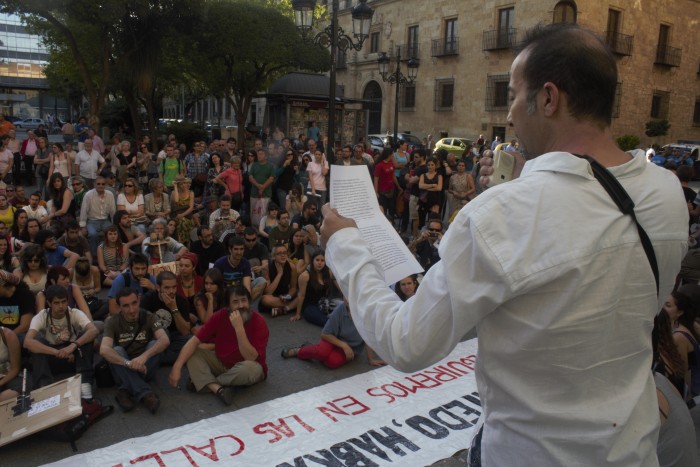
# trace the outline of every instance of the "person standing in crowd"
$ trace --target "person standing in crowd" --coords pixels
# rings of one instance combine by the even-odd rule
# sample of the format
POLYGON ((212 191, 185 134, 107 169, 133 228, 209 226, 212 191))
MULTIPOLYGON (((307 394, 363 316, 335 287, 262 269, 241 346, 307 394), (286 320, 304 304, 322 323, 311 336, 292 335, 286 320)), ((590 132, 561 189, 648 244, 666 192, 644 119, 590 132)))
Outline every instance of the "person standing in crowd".
POLYGON ((84 181, 88 189, 92 189, 99 173, 101 173, 105 166, 105 160, 99 152, 93 149, 92 142, 91 140, 85 140, 83 149, 76 154, 74 173, 79 174, 84 181))
POLYGON ((21 157, 24 162, 26 178, 26 184, 30 186, 34 184, 34 165, 33 161, 39 147, 38 144, 38 140, 35 134, 32 130, 27 130, 27 138, 21 143, 20 152, 21 157))
MULTIPOLYGON (((523 169, 519 157, 514 175, 520 178, 485 191, 458 213, 440 244, 441 260, 430 268, 413 298, 403 303, 383 282, 383 274, 355 223, 324 205, 324 224, 321 230, 332 268, 348 301, 360 335, 387 361, 402 371, 415 371, 439 361, 454 348, 467 331, 477 326, 479 352, 476 380, 484 412, 469 453, 469 465, 521 465, 573 465, 584 459, 593 466, 657 465, 658 406, 650 364, 653 356, 650 335, 651 320, 672 288, 687 246, 687 208, 675 175, 647 163, 643 150, 628 154, 617 148, 610 129, 617 82, 616 59, 597 35, 568 22, 537 27, 526 33, 510 72, 508 119, 528 160, 523 169), (588 155, 612 172, 635 203, 636 216, 650 238, 658 265, 658 283, 634 222, 622 212, 591 173, 591 162, 577 155, 588 155)), ((482 176, 493 174, 482 167, 482 176)))

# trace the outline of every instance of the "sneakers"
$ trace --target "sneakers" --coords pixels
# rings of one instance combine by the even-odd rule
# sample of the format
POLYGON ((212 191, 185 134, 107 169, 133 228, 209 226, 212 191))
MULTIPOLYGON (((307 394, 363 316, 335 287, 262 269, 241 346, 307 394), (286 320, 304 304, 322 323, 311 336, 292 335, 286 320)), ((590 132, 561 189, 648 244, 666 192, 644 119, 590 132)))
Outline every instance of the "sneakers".
POLYGON ((141 402, 152 414, 156 413, 160 405, 160 401, 157 395, 152 392, 149 392, 142 398, 141 402))
POLYGON ((221 386, 216 393, 216 395, 225 405, 230 406, 233 402, 234 393, 235 391, 233 387, 229 386, 221 386))
POLYGON ((128 412, 134 409, 135 405, 133 400, 130 394, 127 390, 122 388, 123 389, 119 389, 115 397, 117 404, 121 407, 124 412, 128 412))

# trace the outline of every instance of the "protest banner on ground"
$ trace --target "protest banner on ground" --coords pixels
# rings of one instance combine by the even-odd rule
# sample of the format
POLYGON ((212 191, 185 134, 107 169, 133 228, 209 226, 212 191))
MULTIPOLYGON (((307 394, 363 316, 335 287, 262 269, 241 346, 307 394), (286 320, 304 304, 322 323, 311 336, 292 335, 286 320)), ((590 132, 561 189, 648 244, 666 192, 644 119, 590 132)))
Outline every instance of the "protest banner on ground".
POLYGON ((425 465, 447 457, 468 446, 481 411, 474 374, 477 348, 476 339, 461 343, 447 358, 421 371, 409 374, 385 367, 250 407, 144 437, 127 440, 105 448, 67 458, 51 465, 58 466, 207 466, 222 465, 295 467, 324 465, 328 466, 361 465, 369 466, 396 465, 414 466, 425 465))

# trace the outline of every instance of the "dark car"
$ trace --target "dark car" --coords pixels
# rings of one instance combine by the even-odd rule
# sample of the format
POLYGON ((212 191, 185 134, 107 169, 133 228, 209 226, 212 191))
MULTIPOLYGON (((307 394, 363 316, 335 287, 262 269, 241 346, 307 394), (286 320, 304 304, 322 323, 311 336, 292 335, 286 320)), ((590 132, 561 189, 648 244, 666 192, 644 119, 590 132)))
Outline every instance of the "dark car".
MULTIPOLYGON (((416 148, 425 149, 425 148, 421 140, 417 137, 411 134, 405 133, 397 133, 398 140, 402 140, 406 142, 409 147, 416 149, 416 148)), ((368 143, 369 141, 373 149, 375 149, 374 141, 378 139, 382 140, 382 145, 383 146, 375 148, 381 150, 384 147, 394 147, 393 135, 380 135, 368 135, 368 143)))

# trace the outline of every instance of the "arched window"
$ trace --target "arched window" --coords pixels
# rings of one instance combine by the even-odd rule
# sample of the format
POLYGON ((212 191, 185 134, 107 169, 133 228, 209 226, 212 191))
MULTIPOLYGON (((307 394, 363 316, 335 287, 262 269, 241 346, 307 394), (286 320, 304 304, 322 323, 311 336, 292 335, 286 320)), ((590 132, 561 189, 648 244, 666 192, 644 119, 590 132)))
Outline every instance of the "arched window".
POLYGON ((553 16, 553 23, 576 23, 576 19, 577 11, 575 2, 571 1, 561 1, 555 5, 553 16))

